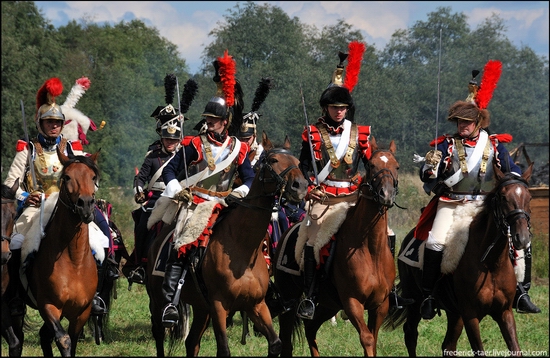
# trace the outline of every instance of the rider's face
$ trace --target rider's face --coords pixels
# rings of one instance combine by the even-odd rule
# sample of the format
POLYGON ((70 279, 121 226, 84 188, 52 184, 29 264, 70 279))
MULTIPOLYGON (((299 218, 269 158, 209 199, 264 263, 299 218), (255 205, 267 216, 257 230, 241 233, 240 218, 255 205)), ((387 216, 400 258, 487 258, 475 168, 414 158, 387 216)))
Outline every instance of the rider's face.
POLYGON ((458 119, 457 123, 457 127, 459 135, 463 138, 468 138, 473 137, 477 134, 474 132, 476 128, 476 122, 474 121, 465 120, 461 119, 458 119))
POLYGON ((41 122, 42 129, 45 135, 50 138, 58 138, 61 133, 63 126, 63 121, 55 119, 42 119, 41 122))
POLYGON ((210 132, 214 132, 220 134, 222 133, 228 121, 217 117, 207 116, 205 116, 205 118, 209 133, 210 132))
POLYGON ((174 152, 176 149, 178 145, 179 141, 179 139, 166 138, 162 138, 163 145, 167 152, 174 152))
POLYGON ((329 105, 328 108, 328 113, 331 119, 335 121, 336 122, 341 122, 346 116, 348 106, 335 106, 329 105))

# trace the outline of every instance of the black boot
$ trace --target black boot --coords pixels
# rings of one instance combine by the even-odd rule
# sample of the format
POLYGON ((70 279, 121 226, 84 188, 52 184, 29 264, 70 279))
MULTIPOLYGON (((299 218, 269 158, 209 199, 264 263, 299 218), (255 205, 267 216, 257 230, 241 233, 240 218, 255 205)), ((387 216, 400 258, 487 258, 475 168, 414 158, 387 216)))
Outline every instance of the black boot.
POLYGON ((109 250, 107 247, 105 250, 105 258, 103 264, 105 268, 105 275, 107 280, 113 281, 119 278, 119 273, 118 264, 109 254, 109 250))
POLYGON ((299 304, 297 312, 297 316, 304 319, 312 320, 315 312, 315 302, 317 287, 316 281, 317 271, 317 263, 314 254, 314 247, 306 245, 304 253, 304 292, 306 296, 299 304))
POLYGON ((436 314, 436 301, 433 293, 435 285, 441 274, 441 265, 443 253, 442 251, 436 251, 425 248, 424 253, 424 264, 422 274, 422 289, 424 298, 420 308, 421 317, 424 319, 432 319, 436 314))
MULTIPOLYGON (((395 308, 400 309, 404 308, 402 307, 408 305, 415 303, 414 299, 400 297, 397 293, 396 288, 394 283, 391 291, 389 295, 390 309, 395 308)), ((395 260, 395 248, 396 238, 395 234, 391 234, 393 235, 388 235, 388 242, 392 256, 395 260)))
POLYGON ((531 247, 530 247, 524 251, 525 257, 525 274, 523 282, 518 282, 516 288, 516 292, 513 304, 513 308, 515 308, 518 313, 539 313, 542 311, 530 300, 530 296, 528 294, 531 284, 531 278, 532 258, 531 247))
POLYGON ((177 307, 178 302, 173 302, 175 292, 183 271, 183 262, 177 258, 178 253, 171 244, 170 249, 170 254, 166 264, 165 274, 162 289, 163 292, 165 305, 163 310, 162 319, 162 323, 165 328, 170 328, 177 324, 179 318, 179 314, 177 307))
POLYGON ((92 302, 92 306, 91 315, 103 315, 107 313, 107 309, 106 304, 99 294, 102 290, 105 277, 105 270, 103 265, 97 264, 98 279, 98 283, 95 295, 92 302))

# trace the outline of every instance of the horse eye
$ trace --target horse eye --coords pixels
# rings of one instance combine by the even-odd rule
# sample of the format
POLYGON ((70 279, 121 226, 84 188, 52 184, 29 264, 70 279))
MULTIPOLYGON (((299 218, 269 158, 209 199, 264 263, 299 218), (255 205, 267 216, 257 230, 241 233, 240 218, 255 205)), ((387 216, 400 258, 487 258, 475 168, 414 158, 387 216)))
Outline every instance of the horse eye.
POLYGON ((71 179, 69 175, 63 175, 62 179, 65 181, 69 181, 71 179))
POLYGON ((279 161, 275 158, 270 158, 269 163, 270 164, 274 164, 278 162, 279 161))

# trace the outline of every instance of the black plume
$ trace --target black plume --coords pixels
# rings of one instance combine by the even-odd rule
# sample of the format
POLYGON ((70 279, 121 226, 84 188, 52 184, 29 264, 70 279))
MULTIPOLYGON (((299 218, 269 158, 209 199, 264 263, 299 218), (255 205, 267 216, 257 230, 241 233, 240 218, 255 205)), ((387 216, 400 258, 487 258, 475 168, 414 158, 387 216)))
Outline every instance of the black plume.
POLYGON ((270 90, 273 86, 272 85, 272 79, 268 77, 264 78, 262 78, 257 89, 256 90, 253 102, 251 111, 254 112, 258 111, 261 105, 265 100, 270 90))
POLYGON ((198 84, 192 79, 190 79, 185 83, 181 98, 180 109, 180 113, 183 114, 187 112, 189 108, 192 103, 195 96, 198 91, 198 84))
POLYGON ((232 114, 232 120, 228 130, 229 135, 236 136, 238 132, 243 120, 244 100, 244 94, 240 82, 236 79, 234 89, 234 96, 235 100, 234 104, 231 108, 232 114))
POLYGON ((167 74, 165 77, 164 81, 165 93, 165 98, 166 104, 172 104, 173 102, 176 89, 177 79, 175 75, 173 74, 167 74))

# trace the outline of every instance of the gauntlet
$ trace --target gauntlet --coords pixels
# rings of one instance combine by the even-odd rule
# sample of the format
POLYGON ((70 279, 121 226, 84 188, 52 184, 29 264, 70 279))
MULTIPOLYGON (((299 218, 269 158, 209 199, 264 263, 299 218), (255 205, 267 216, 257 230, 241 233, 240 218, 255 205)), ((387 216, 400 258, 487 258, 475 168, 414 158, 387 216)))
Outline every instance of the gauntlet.
POLYGON ((174 200, 176 200, 181 201, 185 203, 189 203, 193 201, 193 197, 191 193, 190 192, 189 188, 184 188, 174 196, 174 200))
POLYGON ((426 164, 432 165, 433 168, 437 167, 440 162, 442 158, 442 152, 438 150, 429 150, 425 156, 426 164))
POLYGON ((137 192, 134 197, 135 201, 137 204, 141 204, 145 202, 146 200, 146 198, 144 192, 137 192))

